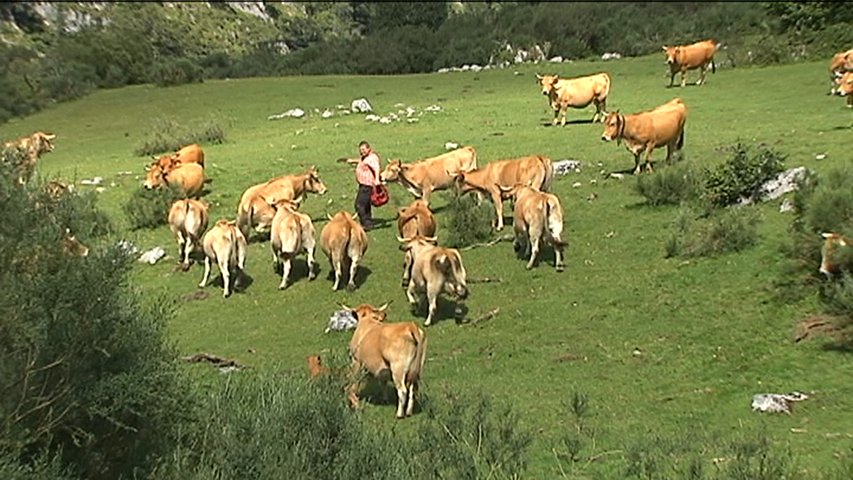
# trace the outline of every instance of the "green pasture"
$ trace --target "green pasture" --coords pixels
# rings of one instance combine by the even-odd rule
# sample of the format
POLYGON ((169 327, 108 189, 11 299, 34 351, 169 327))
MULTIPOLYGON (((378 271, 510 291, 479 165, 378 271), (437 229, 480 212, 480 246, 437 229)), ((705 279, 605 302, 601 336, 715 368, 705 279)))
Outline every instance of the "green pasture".
MULTIPOLYGON (((357 142, 367 139, 384 160, 398 158, 408 162, 443 153, 446 141, 476 147, 480 164, 532 154, 582 161, 583 171, 556 177, 553 188, 565 209, 566 272, 556 273, 548 249, 537 267, 528 272, 508 241, 461 252, 470 279, 493 278, 498 282, 471 283, 465 320, 454 322, 452 304, 445 300, 436 323, 427 329, 429 345, 422 390, 435 399, 442 392, 481 391, 513 406, 535 438, 530 450, 529 478, 622 478, 629 450, 662 436, 675 444, 675 459, 693 443, 709 470, 727 442, 765 433, 781 451, 789 448, 804 479, 834 469, 853 443, 853 368, 850 353, 828 349, 819 339, 795 344, 791 336, 798 321, 818 310, 813 298, 790 306, 775 300, 771 282, 778 277, 791 214, 779 213, 780 199, 759 206, 762 218, 759 244, 740 253, 702 259, 664 258, 664 247, 677 207, 649 207, 634 189, 633 159, 623 146, 601 141, 602 125, 589 123, 595 109, 571 110, 566 127, 550 127, 551 113, 533 74, 555 73, 568 77, 606 71, 613 77, 608 110, 641 111, 680 96, 689 107, 683 161, 710 167, 728 158, 722 148, 738 142, 766 144, 787 155, 786 168, 802 165, 822 173, 850 161, 853 115, 841 98, 826 95, 829 85, 824 61, 764 68, 718 69, 702 87, 671 88, 662 55, 614 61, 527 65, 489 71, 373 77, 335 76, 243 79, 164 88, 148 85, 101 91, 0 127, 4 140, 40 130, 56 133, 55 150, 41 158, 38 169, 42 177, 75 180, 80 191, 94 188, 78 182, 98 175, 105 178, 99 204, 115 220, 121 235, 145 249, 163 245, 169 256, 155 265, 139 264, 132 282, 151 301, 176 302, 170 332, 182 354, 206 352, 236 359, 258 370, 305 372, 306 354, 337 355, 345 351, 351 333, 324 333, 330 314, 342 304, 391 302, 389 319, 424 321, 411 312, 400 284, 402 257, 396 238, 395 210, 412 199, 398 184, 390 187, 392 202, 373 213, 387 224, 368 233, 370 243, 356 292, 332 291, 328 262, 318 247, 316 255, 322 271, 314 282, 306 281, 304 256, 297 260, 290 289, 278 291, 279 276, 273 272, 269 242, 256 239, 249 247, 246 270, 253 280, 245 290, 223 300, 220 286, 209 285, 207 299, 192 299, 203 271, 197 264, 187 273, 177 270, 177 247, 167 227, 129 232, 121 207, 142 182, 146 158, 132 154, 160 118, 170 118, 190 127, 213 119, 226 130, 226 143, 205 146, 211 219, 234 218, 240 195, 247 187, 281 174, 300 173, 315 164, 328 188, 326 196, 309 196, 303 205, 320 232, 328 213, 353 209, 355 189, 353 166, 334 162, 341 156, 357 156, 357 142), (575 428, 567 404, 575 391, 589 396, 590 410, 585 422, 594 429, 584 453, 597 459, 560 467, 561 437, 575 428), (379 116, 414 106, 418 122, 369 123, 361 113, 323 118, 317 113, 365 97, 379 116), (751 412, 751 397, 758 393, 785 393, 796 390, 811 394, 789 415, 751 412), (308 112, 304 118, 266 119, 297 106, 308 112), (501 310, 489 320, 470 322, 496 307, 501 310), (606 178, 610 172, 626 172, 624 179, 606 178), (442 107, 439 112, 424 112, 431 104, 442 107)), ((378 424, 395 425, 393 405, 367 404, 363 414, 378 424)), ((434 196, 441 240, 447 195, 434 196)), ((192 364, 187 368, 217 382, 211 368, 192 364)), ((418 424, 418 414, 394 428, 418 424)), ((666 150, 657 150, 653 158, 663 160, 666 150)))

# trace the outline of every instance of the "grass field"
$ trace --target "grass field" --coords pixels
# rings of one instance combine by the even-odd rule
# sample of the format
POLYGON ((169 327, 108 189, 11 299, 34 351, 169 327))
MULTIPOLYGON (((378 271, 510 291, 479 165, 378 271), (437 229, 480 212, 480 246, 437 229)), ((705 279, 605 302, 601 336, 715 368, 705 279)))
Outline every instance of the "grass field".
MULTIPOLYGON (((536 154, 583 161, 583 172, 558 176, 553 187, 565 209, 566 272, 556 273, 550 256, 529 272, 507 242, 462 252, 469 278, 496 277, 500 282, 470 284, 468 320, 499 307, 496 317, 476 324, 453 322, 451 304, 445 304, 436 324, 426 330, 430 340, 423 390, 435 398, 443 391, 481 391, 513 406, 535 438, 530 450, 529 478, 622 478, 630 449, 664 438, 674 459, 683 459, 692 444, 710 469, 730 441, 765 434, 779 450, 790 449, 802 479, 834 469, 853 446, 853 364, 849 353, 826 348, 820 340, 794 344, 791 335, 797 322, 817 309, 813 298, 788 306, 774 301, 771 283, 779 274, 780 246, 788 240, 789 214, 779 213, 779 200, 761 205, 760 244, 743 252, 704 259, 664 258, 664 247, 677 207, 648 207, 634 189, 635 178, 607 179, 602 173, 632 169, 633 157, 620 145, 601 142, 602 125, 589 123, 594 108, 570 111, 566 127, 550 127, 551 113, 537 87, 534 74, 552 72, 566 77, 605 71, 614 79, 607 109, 636 112, 680 96, 688 107, 684 161, 709 166, 727 158, 719 149, 738 142, 764 143, 787 155, 786 167, 806 166, 822 173, 849 162, 853 117, 841 98, 828 96, 825 62, 762 68, 718 69, 702 87, 670 88, 661 55, 607 62, 530 65, 492 71, 376 77, 339 76, 244 79, 165 88, 147 85, 103 91, 0 127, 4 140, 40 130, 57 134, 54 151, 41 158, 38 171, 44 177, 80 180, 100 175, 105 179, 99 203, 124 233, 143 249, 163 245, 170 257, 153 266, 139 264, 133 282, 152 301, 167 299, 178 303, 170 332, 182 353, 208 352, 237 359, 257 369, 304 371, 307 354, 337 355, 346 349, 350 333, 322 333, 338 303, 391 303, 389 319, 424 321, 411 313, 399 284, 402 258, 393 221, 396 209, 412 199, 399 185, 390 186, 392 201, 373 215, 389 221, 387 227, 371 231, 361 286, 354 292, 332 292, 328 263, 318 248, 321 275, 308 283, 302 256, 294 270, 295 284, 279 292, 268 241, 256 241, 249 246, 247 270, 253 281, 245 290, 223 300, 220 287, 210 286, 206 300, 188 300, 203 272, 197 264, 186 274, 176 269, 176 246, 167 227, 130 233, 120 208, 142 181, 146 159, 132 154, 158 119, 170 117, 187 126, 213 119, 226 129, 226 143, 206 146, 212 220, 234 217, 240 194, 251 185, 281 174, 298 173, 315 164, 329 190, 325 197, 309 196, 303 205, 320 231, 328 213, 352 209, 355 189, 352 167, 334 162, 339 156, 356 156, 358 142, 366 138, 384 159, 411 161, 443 153, 445 141, 476 147, 481 165, 494 160, 536 154), (583 452, 598 459, 560 466, 553 450, 562 451, 561 437, 575 428, 566 406, 574 391, 586 394, 591 405, 587 423, 596 431, 583 452), (323 119, 313 109, 331 109, 365 96, 380 116, 412 105, 418 112, 437 104, 439 112, 425 112, 416 123, 396 122, 387 125, 366 121, 360 113, 323 119), (811 392, 791 416, 750 411, 752 394, 811 392), (266 119, 296 106, 309 113, 303 119, 266 119)), ((368 404, 363 414, 371 421, 392 425, 393 405, 368 404)), ((434 196, 440 239, 446 195, 434 196)), ((214 376, 206 368, 191 366, 198 374, 214 376)))

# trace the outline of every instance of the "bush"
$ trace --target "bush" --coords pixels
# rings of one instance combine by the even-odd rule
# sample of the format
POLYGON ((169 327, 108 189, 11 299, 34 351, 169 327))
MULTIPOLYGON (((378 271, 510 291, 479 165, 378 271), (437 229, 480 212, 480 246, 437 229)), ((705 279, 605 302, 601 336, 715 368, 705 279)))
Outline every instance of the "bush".
POLYGON ((169 210, 174 201, 185 196, 178 187, 167 188, 147 189, 140 187, 134 192, 123 206, 123 210, 127 216, 132 230, 147 228, 151 229, 167 223, 169 210))
POLYGON ((695 257, 712 256, 723 253, 739 251, 756 243, 758 238, 757 228, 760 218, 757 211, 747 207, 730 209, 715 209, 708 217, 697 218, 695 213, 689 208, 684 208, 674 222, 675 231, 665 245, 666 257, 682 256, 687 257, 695 257))
POLYGON ((203 77, 203 69, 194 62, 186 58, 179 58, 177 59, 164 62, 155 70, 154 77, 155 84, 162 87, 167 86, 173 86, 201 82, 203 77))
POLYGON ((689 166, 676 166, 671 168, 660 170, 651 175, 642 175, 637 178, 636 188, 638 193, 646 198, 647 203, 654 206, 663 205, 675 205, 696 200, 701 197, 703 184, 701 173, 689 166))
POLYGON ((148 138, 137 147, 134 152, 137 156, 146 156, 176 151, 184 146, 195 143, 205 143, 220 144, 225 142, 225 132, 220 123, 214 120, 209 120, 192 127, 187 127, 180 124, 173 117, 160 117, 154 121, 152 125, 145 130, 148 134, 148 138))
POLYGON ((731 148, 732 156, 724 163, 706 172, 705 177, 705 188, 708 201, 715 206, 723 207, 735 204, 744 199, 753 199, 763 183, 773 178, 783 170, 783 164, 785 156, 763 145, 753 148, 740 142, 731 148))
POLYGON ((458 248, 467 246, 490 239, 494 233, 492 223, 495 219, 495 210, 490 201, 484 201, 478 205, 474 193, 461 195, 453 191, 447 205, 448 213, 446 217, 444 231, 447 232, 445 239, 447 245, 454 248, 458 248))

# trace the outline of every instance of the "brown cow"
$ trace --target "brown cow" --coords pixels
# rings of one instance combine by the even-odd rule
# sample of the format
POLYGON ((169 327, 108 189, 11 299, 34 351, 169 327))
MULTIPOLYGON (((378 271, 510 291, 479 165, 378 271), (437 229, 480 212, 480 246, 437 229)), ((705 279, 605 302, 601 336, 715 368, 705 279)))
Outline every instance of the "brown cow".
POLYGON ((181 164, 195 163, 204 168, 204 150, 197 144, 192 144, 183 147, 176 152, 158 157, 153 156, 154 161, 150 166, 158 165, 167 171, 171 170, 181 164))
POLYGON ((78 240, 69 228, 65 228, 65 233, 62 240, 63 252, 68 255, 73 256, 84 257, 88 256, 89 248, 78 240))
MULTIPOLYGON (((365 370, 380 381, 387 381, 388 377, 393 381, 398 397, 396 418, 401 419, 412 415, 414 408, 414 402, 426 357, 427 339, 424 331, 413 322, 385 323, 387 304, 377 308, 367 304, 363 304, 354 309, 342 305, 342 307, 355 313, 358 322, 349 345, 349 350, 352 360, 352 375, 355 376, 365 370)), ((359 408, 359 400, 358 396, 362 382, 358 380, 349 387, 349 403, 354 408, 359 408)))
POLYGON ((275 211, 271 228, 271 244, 274 262, 282 267, 282 279, 278 289, 287 289, 292 260, 295 256, 303 252, 307 253, 307 262, 310 281, 317 277, 314 269, 315 231, 310 216, 297 211, 297 205, 294 200, 286 199, 269 200, 264 198, 275 211))
POLYGON ((413 305, 419 304, 417 294, 425 293, 428 304, 428 314, 424 325, 429 327, 436 313, 438 295, 443 292, 453 295, 460 299, 465 299, 468 295, 466 280, 467 276, 459 252, 455 249, 437 246, 437 239, 417 236, 412 238, 397 238, 402 244, 401 248, 405 250, 405 255, 410 255, 411 272, 404 271, 404 275, 409 275, 408 286, 406 292, 409 302, 413 305))
POLYGON ((398 182, 417 198, 421 198, 428 205, 432 191, 449 189, 453 184, 454 175, 459 172, 467 172, 477 168, 477 158, 474 147, 466 146, 441 155, 408 164, 404 164, 397 160, 391 160, 380 175, 380 179, 384 182, 398 182))
POLYGON ((195 249, 201 247, 200 243, 203 232, 207 229, 209 218, 208 210, 210 206, 205 202, 192 199, 182 199, 174 201, 168 213, 168 224, 178 244, 180 257, 182 257, 182 270, 187 271, 190 266, 190 253, 195 249))
POLYGON ((503 200, 507 198, 501 191, 501 187, 510 188, 517 183, 528 184, 542 191, 549 191, 554 178, 554 169, 550 158, 538 155, 534 155, 515 159, 494 161, 481 168, 457 175, 457 184, 462 194, 472 191, 488 194, 494 204, 496 215, 495 228, 500 231, 503 227, 503 200))
POLYGON ((682 101, 677 98, 652 110, 628 115, 620 114, 618 110, 609 114, 605 120, 604 130, 601 137, 603 141, 617 140, 617 144, 624 141, 628 150, 634 155, 635 163, 634 174, 640 173, 640 155, 645 151, 645 164, 649 172, 653 170, 651 159, 651 155, 654 149, 666 145, 667 151, 666 162, 670 161, 673 151, 682 149, 684 141, 684 129, 687 113, 686 107, 682 101))
POLYGON ((168 184, 171 187, 178 187, 186 197, 190 198, 199 196, 204 186, 205 180, 204 169, 199 164, 191 163, 189 164, 178 164, 173 170, 167 170, 156 164, 148 167, 147 172, 146 179, 143 185, 146 189, 154 189, 168 184))
POLYGON ((515 202, 513 223, 515 235, 513 246, 516 251, 529 255, 529 260, 526 266, 528 270, 533 268, 538 256, 540 241, 553 246, 555 254, 555 265, 556 271, 560 272, 564 271, 563 252, 566 245, 561 236, 563 228, 563 211, 559 198, 553 194, 539 191, 525 184, 517 184, 511 188, 503 190, 514 198, 515 202))
POLYGON ((203 237, 203 248, 205 255, 205 267, 203 277, 198 286, 203 289, 209 281, 212 261, 216 261, 218 265, 223 281, 223 297, 227 297, 232 293, 231 274, 234 273, 236 277, 243 272, 245 267, 245 259, 247 248, 247 243, 245 238, 236 226, 236 222, 220 219, 203 237))
POLYGON ((422 200, 416 199, 406 207, 398 209, 398 215, 397 222, 399 237, 407 238, 419 235, 426 237, 431 237, 435 235, 437 225, 434 214, 430 211, 427 204, 422 200))
POLYGON ((314 354, 306 356, 306 359, 309 372, 310 378, 316 379, 322 376, 330 375, 331 372, 329 368, 322 364, 321 356, 314 354))
POLYGON ((704 83, 707 68, 710 63, 712 73, 715 73, 715 67, 714 56, 721 45, 710 39, 688 45, 674 46, 663 46, 662 48, 666 56, 666 62, 669 66, 670 70, 670 88, 674 83, 674 76, 680 72, 681 76, 681 87, 686 86, 686 71, 700 68, 700 76, 695 85, 700 85, 704 83))
POLYGON ((320 240, 321 248, 329 260, 335 275, 333 290, 337 290, 342 278, 342 266, 348 260, 350 264, 349 273, 349 279, 346 290, 352 291, 356 288, 355 280, 359 262, 363 259, 368 247, 368 238, 361 224, 353 219, 356 218, 345 211, 340 211, 334 216, 328 215, 330 221, 321 229, 320 240))
POLYGON ((821 234, 825 240, 821 250, 821 263, 819 271, 829 278, 844 271, 851 271, 853 256, 850 247, 853 246, 853 239, 837 233, 831 232, 821 234))
POLYGON ((838 84, 839 80, 845 73, 853 71, 853 49, 850 50, 836 53, 831 60, 829 69, 832 83, 830 94, 834 94, 838 93, 838 84))
POLYGON ((844 73, 838 80, 837 83, 837 93, 842 96, 846 96, 847 98, 846 104, 848 108, 853 107, 853 71, 844 73))
POLYGON ((24 157, 19 167, 18 176, 18 183, 22 185, 28 181, 32 175, 38 160, 42 154, 53 151, 54 147, 52 141, 56 138, 56 134, 49 134, 39 131, 29 136, 20 138, 16 140, 5 142, 3 146, 3 150, 17 150, 22 153, 24 157))
POLYGON ((606 72, 592 75, 567 79, 563 79, 556 75, 536 75, 542 94, 548 96, 551 107, 554 111, 553 125, 557 125, 558 119, 561 115, 561 126, 565 126, 568 107, 582 109, 593 103, 596 109, 592 122, 596 122, 599 118, 603 119, 606 114, 606 100, 610 90, 611 78, 606 72))
POLYGON ((238 205, 237 218, 237 224, 248 240, 252 227, 257 232, 264 232, 270 230, 275 211, 263 198, 273 201, 280 199, 287 199, 295 201, 298 207, 307 192, 323 195, 328 189, 319 177, 316 167, 312 166, 303 174, 280 176, 250 187, 244 192, 238 205))

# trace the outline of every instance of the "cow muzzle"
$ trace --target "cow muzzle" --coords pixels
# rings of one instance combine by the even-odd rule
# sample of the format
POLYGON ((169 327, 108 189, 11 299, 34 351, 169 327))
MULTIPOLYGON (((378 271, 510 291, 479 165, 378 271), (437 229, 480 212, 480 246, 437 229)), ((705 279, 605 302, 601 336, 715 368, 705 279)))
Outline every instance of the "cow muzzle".
POLYGON ((607 142, 607 141, 611 141, 612 139, 606 135, 602 135, 601 138, 601 140, 607 142))
POLYGON ((456 288, 456 293, 457 297, 461 300, 463 300, 467 299, 468 295, 468 290, 466 286, 464 285, 457 285, 456 288))

